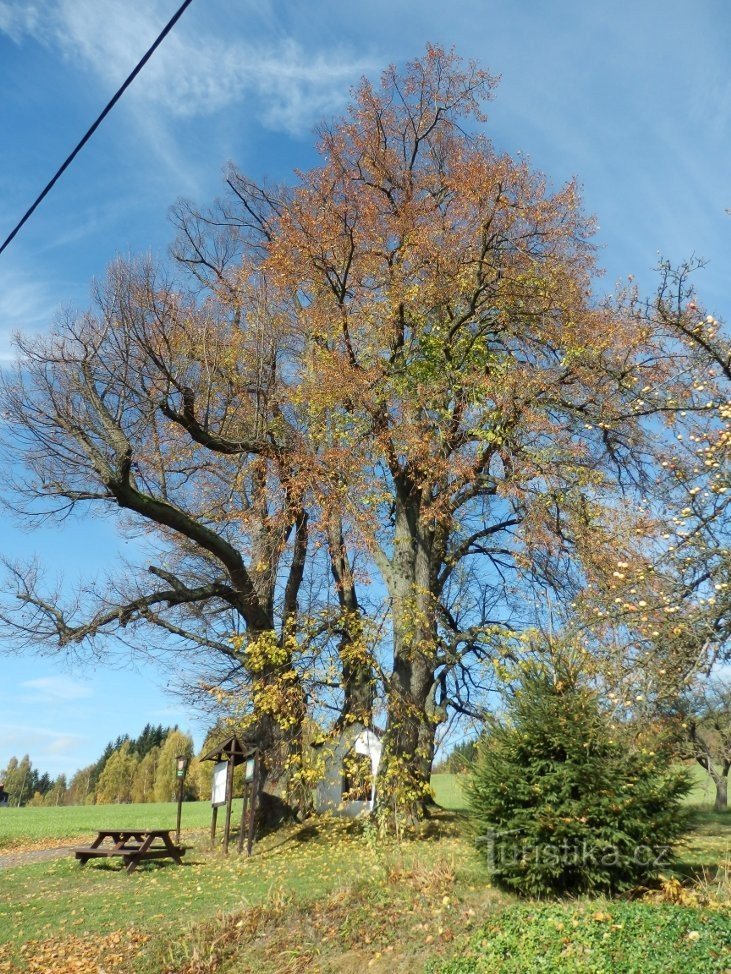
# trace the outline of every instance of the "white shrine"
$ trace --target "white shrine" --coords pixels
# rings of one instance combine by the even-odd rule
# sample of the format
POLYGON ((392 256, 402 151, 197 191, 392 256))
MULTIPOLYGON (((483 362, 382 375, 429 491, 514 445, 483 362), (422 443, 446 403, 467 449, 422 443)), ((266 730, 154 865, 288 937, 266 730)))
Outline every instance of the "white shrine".
POLYGON ((382 744, 376 732, 355 723, 341 732, 340 736, 333 741, 322 745, 326 750, 324 761, 324 774, 316 789, 315 807, 319 813, 328 812, 349 817, 355 817, 372 812, 375 804, 377 774, 381 758, 382 744))

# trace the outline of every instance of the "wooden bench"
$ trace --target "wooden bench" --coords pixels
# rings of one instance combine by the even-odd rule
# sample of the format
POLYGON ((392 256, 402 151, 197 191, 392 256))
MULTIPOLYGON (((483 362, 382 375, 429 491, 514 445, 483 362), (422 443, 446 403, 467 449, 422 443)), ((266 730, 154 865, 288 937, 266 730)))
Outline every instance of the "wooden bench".
POLYGON ((179 865, 183 863, 181 858, 185 853, 185 848, 174 844, 169 830, 112 830, 98 830, 96 837, 89 846, 78 847, 74 849, 75 858, 83 865, 91 858, 121 857, 128 873, 132 873, 140 862, 149 860, 170 858, 179 865))

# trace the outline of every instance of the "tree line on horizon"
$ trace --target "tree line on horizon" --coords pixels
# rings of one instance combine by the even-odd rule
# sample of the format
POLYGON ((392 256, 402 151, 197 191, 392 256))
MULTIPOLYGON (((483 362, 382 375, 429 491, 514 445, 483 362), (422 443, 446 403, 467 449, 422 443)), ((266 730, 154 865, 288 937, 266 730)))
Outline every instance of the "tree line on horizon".
MULTIPOLYGON (((108 743, 96 761, 79 769, 69 778, 63 773, 55 778, 34 768, 29 755, 11 757, 5 769, 0 768, 0 781, 9 797, 9 806, 45 806, 167 802, 176 800, 178 795, 177 756, 186 756, 187 764, 183 795, 185 801, 209 799, 211 793, 213 762, 200 760, 202 756, 239 729, 226 719, 218 719, 207 731, 200 751, 196 754, 192 737, 175 726, 146 724, 139 736, 135 737, 125 734, 108 743)), ((240 790, 243 768, 235 770, 234 786, 240 790)))
POLYGON ((192 738, 175 727, 166 727, 147 723, 138 737, 123 735, 108 743, 97 761, 76 771, 69 780, 64 773, 55 778, 34 768, 28 754, 19 759, 12 756, 4 771, 0 771, 0 780, 9 796, 9 805, 50 806, 162 801, 170 801, 175 795, 175 758, 179 753, 191 758, 193 750, 192 738))

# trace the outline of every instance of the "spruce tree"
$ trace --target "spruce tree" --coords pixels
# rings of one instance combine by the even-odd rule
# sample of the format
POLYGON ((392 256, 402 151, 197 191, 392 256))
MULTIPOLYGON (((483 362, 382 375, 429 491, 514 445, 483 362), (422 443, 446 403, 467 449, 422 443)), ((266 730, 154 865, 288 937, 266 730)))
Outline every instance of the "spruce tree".
POLYGON ((658 743, 631 741, 627 730, 614 721, 570 654, 547 663, 528 663, 506 697, 505 712, 492 722, 481 740, 468 789, 470 806, 479 834, 478 844, 498 885, 529 896, 616 892, 648 883, 668 861, 673 844, 686 829, 686 816, 680 804, 692 785, 686 772, 674 766, 671 751, 658 743))

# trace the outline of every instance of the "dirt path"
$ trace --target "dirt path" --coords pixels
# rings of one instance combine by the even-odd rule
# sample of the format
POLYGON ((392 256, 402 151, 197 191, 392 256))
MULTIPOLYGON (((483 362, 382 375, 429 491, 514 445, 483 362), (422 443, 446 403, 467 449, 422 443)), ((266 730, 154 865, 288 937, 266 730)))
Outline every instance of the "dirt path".
POLYGON ((30 864, 38 862, 57 859, 70 854, 73 850, 74 846, 64 846, 60 847, 13 852, 0 855, 0 869, 8 868, 30 864))

